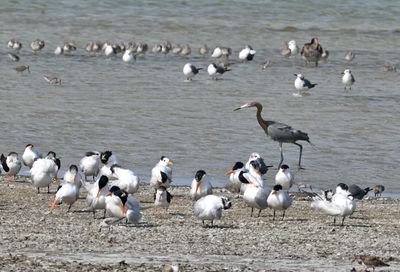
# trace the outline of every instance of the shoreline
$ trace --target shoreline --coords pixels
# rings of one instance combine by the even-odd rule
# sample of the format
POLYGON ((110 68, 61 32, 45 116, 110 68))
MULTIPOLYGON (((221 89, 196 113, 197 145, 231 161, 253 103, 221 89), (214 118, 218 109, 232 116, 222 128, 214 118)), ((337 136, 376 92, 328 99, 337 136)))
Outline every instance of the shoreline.
MULTIPOLYGON (((0 248, 0 265, 4 270, 59 271, 161 271, 165 265, 179 263, 182 271, 349 271, 354 267, 358 269, 365 266, 351 262, 354 255, 367 254, 377 256, 391 265, 384 268, 376 268, 376 271, 400 271, 399 251, 400 237, 397 226, 400 219, 399 199, 370 199, 359 202, 356 211, 350 218, 346 218, 344 227, 331 225, 333 219, 310 208, 310 202, 304 194, 294 192, 295 198, 293 205, 287 210, 285 220, 280 220, 281 213, 277 212, 279 220, 272 221, 272 209, 263 210, 260 217, 250 217, 250 210, 241 199, 223 189, 215 189, 214 194, 227 196, 232 199, 233 205, 231 209, 223 211, 222 219, 215 222, 216 227, 211 228, 203 227, 200 220, 193 216, 193 202, 188 198, 189 186, 173 186, 170 190, 174 197, 167 213, 152 208, 153 190, 143 183, 135 196, 141 201, 144 218, 142 223, 136 226, 123 223, 106 228, 99 228, 104 220, 99 218, 101 212, 97 213, 98 218, 94 219, 92 213, 73 212, 67 213, 67 205, 60 205, 50 214, 49 209, 57 185, 51 184, 51 194, 43 193, 37 194, 35 188, 24 178, 19 178, 17 182, 11 182, 9 187, 4 181, 0 182, 1 237, 3 242, 0 248)), ((78 211, 86 208, 85 191, 81 189, 81 197, 72 207, 71 211, 78 211)))

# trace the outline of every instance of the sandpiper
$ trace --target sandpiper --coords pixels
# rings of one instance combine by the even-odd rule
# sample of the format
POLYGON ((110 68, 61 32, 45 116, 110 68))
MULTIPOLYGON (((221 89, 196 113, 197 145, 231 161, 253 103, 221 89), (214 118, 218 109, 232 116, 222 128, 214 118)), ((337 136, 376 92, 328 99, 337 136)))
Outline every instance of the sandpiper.
POLYGON ((29 67, 28 65, 20 65, 22 66, 18 66, 14 68, 17 72, 21 73, 22 74, 26 69, 29 73, 30 72, 29 67))
POLYGON ((43 40, 37 39, 33 41, 32 41, 30 45, 30 46, 34 53, 35 53, 43 49, 45 45, 45 42, 43 40))
POLYGON ((8 56, 12 61, 17 62, 20 60, 19 56, 15 54, 11 53, 8 53, 8 56))
POLYGON ((54 76, 48 76, 44 75, 43 77, 49 84, 56 85, 61 85, 61 79, 58 78, 54 76))

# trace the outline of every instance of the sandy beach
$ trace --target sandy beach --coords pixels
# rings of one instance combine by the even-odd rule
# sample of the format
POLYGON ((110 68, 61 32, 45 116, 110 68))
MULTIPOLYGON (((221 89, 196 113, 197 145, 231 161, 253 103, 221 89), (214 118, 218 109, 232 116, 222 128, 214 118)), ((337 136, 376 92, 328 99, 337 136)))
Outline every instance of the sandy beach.
POLYGON ((373 255, 379 257, 391 266, 378 268, 374 271, 400 271, 400 242, 399 221, 400 217, 399 200, 395 199, 371 198, 358 203, 356 212, 345 220, 345 226, 334 226, 332 219, 310 208, 310 198, 303 193, 298 193, 294 190, 295 202, 286 213, 285 219, 273 221, 271 209, 264 210, 259 218, 250 218, 250 210, 241 199, 223 189, 215 189, 215 194, 231 197, 233 205, 231 209, 224 211, 222 220, 215 222, 215 227, 203 227, 201 221, 193 216, 193 202, 188 198, 189 187, 171 187, 170 192, 175 196, 167 213, 152 208, 153 192, 148 186, 142 184, 136 196, 140 201, 143 208, 143 222, 137 226, 121 223, 108 227, 102 227, 102 212, 98 212, 94 220, 92 213, 78 211, 86 209, 85 191, 81 188, 81 198, 74 205, 71 212, 67 213, 68 205, 60 205, 50 214, 49 209, 57 184, 51 186, 51 194, 47 194, 45 189, 38 195, 28 178, 19 177, 17 181, 9 183, 0 180, 0 230, 1 234, 0 261, 1 271, 163 271, 166 265, 179 264, 180 271, 349 271, 353 268, 362 269, 366 267, 351 261, 355 255, 373 255))

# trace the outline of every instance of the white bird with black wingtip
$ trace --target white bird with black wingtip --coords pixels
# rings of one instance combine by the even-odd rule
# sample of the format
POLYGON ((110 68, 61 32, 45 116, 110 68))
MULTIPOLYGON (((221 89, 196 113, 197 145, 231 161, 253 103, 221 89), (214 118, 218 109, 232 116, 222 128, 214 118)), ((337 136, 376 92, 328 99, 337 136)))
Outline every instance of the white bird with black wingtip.
POLYGON ((163 208, 167 211, 171 202, 173 195, 167 191, 169 190, 163 186, 159 186, 161 187, 158 187, 154 196, 154 206, 157 207, 161 207, 163 208))
POLYGON ((213 188, 204 170, 198 170, 196 173, 191 185, 190 196, 192 200, 197 200, 204 196, 211 194, 212 194, 212 190, 213 188))
POLYGON ((186 63, 183 68, 183 73, 186 77, 188 81, 191 81, 195 75, 197 75, 202 68, 198 68, 194 66, 194 65, 190 63, 186 63))
POLYGON ((150 184, 150 185, 156 189, 162 186, 166 188, 168 188, 172 182, 172 170, 171 166, 173 165, 173 161, 168 158, 164 156, 162 156, 157 164, 153 167, 151 175, 150 184))
POLYGON ((222 215, 222 210, 230 209, 232 205, 230 200, 226 197, 213 195, 208 195, 203 197, 196 201, 194 205, 194 215, 201 220, 204 226, 205 220, 211 220, 211 226, 213 226, 213 222, 217 219, 221 219, 222 215))
POLYGON ((216 65, 215 63, 212 63, 208 66, 207 71, 209 75, 212 79, 217 80, 219 76, 220 76, 226 72, 231 70, 229 68, 225 68, 221 66, 216 65))
POLYGON ((253 60, 254 57, 256 53, 256 49, 255 51, 250 45, 248 45, 240 51, 238 57, 240 61, 249 61, 253 60))
POLYGON ((5 173, 5 180, 11 181, 15 181, 16 177, 20 170, 22 166, 22 162, 20 160, 18 156, 18 153, 14 152, 10 152, 7 156, 7 157, 2 154, 1 153, 0 160, 3 169, 5 173))
POLYGON ((307 91, 313 88, 317 85, 316 83, 312 83, 303 76, 305 75, 299 74, 293 74, 297 77, 296 78, 294 82, 294 86, 298 93, 294 95, 297 95, 302 96, 310 94, 307 91))

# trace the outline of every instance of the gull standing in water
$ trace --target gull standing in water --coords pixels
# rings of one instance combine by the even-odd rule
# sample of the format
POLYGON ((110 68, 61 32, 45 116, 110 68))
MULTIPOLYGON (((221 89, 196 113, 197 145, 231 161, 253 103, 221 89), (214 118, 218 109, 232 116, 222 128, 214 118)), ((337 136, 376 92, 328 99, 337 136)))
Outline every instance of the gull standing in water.
POLYGON ((22 164, 18 156, 18 153, 14 152, 10 152, 6 157, 2 154, 1 153, 0 161, 3 169, 6 174, 5 180, 11 181, 15 181, 16 177, 20 170, 22 166, 22 164))
POLYGON ((345 217, 351 215, 355 211, 356 207, 356 202, 354 198, 350 194, 348 190, 348 185, 341 183, 339 183, 336 188, 335 194, 332 197, 332 199, 327 199, 326 195, 323 191, 323 193, 313 197, 313 202, 311 203, 311 207, 321 211, 326 214, 334 217, 334 224, 335 226, 337 216, 342 216, 342 222, 341 224, 343 227, 344 223, 345 217))
POLYGON ((25 166, 32 168, 32 166, 35 160, 41 158, 42 156, 42 154, 38 151, 35 149, 33 144, 27 144, 25 148, 24 152, 22 156, 22 160, 25 166))
POLYGON ((297 77, 296 78, 294 82, 294 86, 298 93, 293 95, 300 96, 308 95, 310 93, 306 92, 312 88, 313 88, 318 84, 314 83, 313 84, 308 80, 301 74, 293 74, 297 77))
POLYGON ((273 215, 273 220, 275 220, 275 216, 276 210, 283 210, 282 221, 284 218, 286 209, 290 207, 292 203, 292 199, 289 195, 287 190, 283 190, 282 186, 279 184, 274 186, 271 192, 268 197, 267 202, 268 206, 274 210, 273 215))
POLYGON ((290 170, 288 165, 284 164, 282 164, 278 172, 275 177, 275 184, 277 184, 281 185, 284 190, 288 190, 293 186, 294 182, 294 177, 291 171, 290 170))
POLYGON ((301 164, 302 150, 303 149, 302 145, 296 142, 301 140, 310 143, 309 138, 307 133, 295 129, 285 124, 270 120, 264 120, 261 115, 263 107, 259 102, 253 101, 245 104, 234 110, 239 110, 245 108, 256 107, 257 109, 256 117, 259 124, 266 134, 268 136, 273 140, 279 142, 280 151, 281 155, 281 159, 278 168, 282 165, 283 160, 284 160, 282 147, 283 143, 291 143, 299 146, 300 150, 299 156, 298 167, 301 168, 301 164))
POLYGON ((212 194, 212 190, 213 188, 210 182, 207 177, 206 172, 203 170, 198 170, 196 173, 191 185, 190 196, 192 200, 197 200, 204 196, 212 194))
POLYGON ((351 86, 354 84, 355 80, 355 79, 350 69, 345 69, 343 73, 342 82, 345 85, 344 90, 348 90, 347 89, 348 86, 351 91, 351 86))
POLYGON ((251 46, 248 45, 240 51, 238 57, 240 61, 249 61, 253 60, 254 56, 255 56, 256 52, 251 46))
POLYGON ((80 160, 79 167, 83 173, 87 182, 87 176, 92 176, 94 181, 96 179, 95 178, 98 174, 100 170, 100 152, 96 151, 88 151, 90 152, 86 152, 85 157, 84 157, 80 160))
POLYGON ((219 76, 223 74, 227 71, 231 71, 230 70, 229 68, 225 68, 221 66, 219 66, 214 63, 213 63, 209 65, 207 69, 208 74, 210 75, 212 79, 217 80, 219 76))
POLYGON ((199 70, 203 69, 201 68, 197 68, 193 65, 190 63, 186 63, 183 68, 183 72, 185 76, 186 76, 188 81, 191 81, 195 75, 199 73, 199 70))
POLYGON ((197 200, 194 206, 194 215, 201 220, 204 227, 205 220, 211 220, 211 226, 213 226, 213 221, 217 219, 221 219, 222 215, 222 210, 230 209, 232 205, 230 200, 225 197, 221 197, 213 195, 207 195, 197 200))

